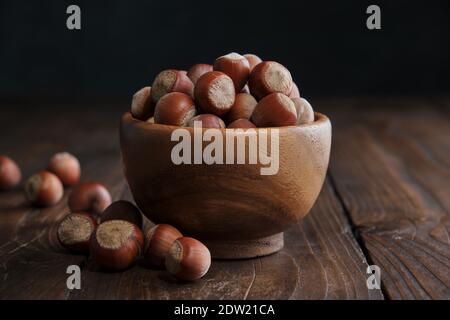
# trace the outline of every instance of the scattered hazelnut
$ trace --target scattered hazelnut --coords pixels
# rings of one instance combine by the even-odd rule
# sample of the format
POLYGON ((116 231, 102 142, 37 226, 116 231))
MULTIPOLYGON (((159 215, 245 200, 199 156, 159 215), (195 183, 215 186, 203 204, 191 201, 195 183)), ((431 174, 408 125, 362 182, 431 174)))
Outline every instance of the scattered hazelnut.
POLYGON ((159 224, 156 225, 148 231, 145 237, 144 262, 152 266, 159 267, 164 267, 165 258, 169 251, 174 241, 179 238, 183 236, 178 230, 170 225, 166 224, 159 224))
POLYGON ((172 125, 179 126, 186 126, 192 117, 196 115, 196 110, 194 102, 190 96, 186 94, 178 92, 173 92, 166 95, 159 100, 156 106, 155 111, 154 119, 155 123, 160 124, 172 125))
POLYGON ((131 113, 134 118, 145 121, 153 116, 154 110, 155 105, 151 98, 151 87, 148 86, 141 89, 134 94, 132 99, 131 108, 131 113))
POLYGON ((196 64, 192 66, 187 73, 187 75, 193 83, 195 85, 200 77, 207 72, 213 71, 213 66, 209 64, 196 64))
POLYGON ((194 95, 193 94, 193 83, 188 77, 185 71, 170 69, 161 72, 157 75, 152 85, 151 96, 154 103, 156 103, 165 95, 171 92, 179 92, 184 93, 190 96, 194 95))
POLYGON ((230 123, 227 127, 228 128, 256 128, 256 127, 252 122, 247 119, 245 119, 241 118, 243 119, 238 119, 230 123))
POLYGON ((279 92, 288 95, 291 93, 292 87, 292 78, 290 72, 282 65, 273 61, 264 61, 255 66, 249 77, 249 86, 251 94, 258 100, 259 100, 271 93, 279 92))
POLYGON ((211 256, 207 247, 198 240, 188 237, 183 237, 174 241, 165 260, 165 266, 169 273, 182 280, 191 281, 198 279, 204 276, 209 269, 211 262, 211 256))
POLYGON ((212 114, 202 114, 192 118, 189 123, 189 127, 194 127, 195 120, 196 121, 200 121, 201 123, 201 127, 204 128, 226 128, 225 124, 222 119, 212 114))
POLYGON ((151 117, 145 122, 153 124, 155 123, 154 118, 155 117, 151 117))
POLYGON ((110 220, 99 225, 92 235, 90 242, 90 251, 93 261, 102 268, 110 270, 124 270, 133 264, 136 259, 141 253, 144 242, 141 230, 135 225, 127 221, 121 220, 110 220))
POLYGON ((258 127, 277 127, 295 125, 297 120, 297 115, 294 102, 288 97, 281 93, 272 93, 262 99, 256 106, 251 118, 252 122, 258 127))
POLYGON ((66 216, 59 224, 57 228, 57 235, 58 239, 62 246, 71 251, 85 253, 89 252, 89 248, 90 238, 92 234, 97 226, 97 222, 90 214, 86 213, 71 213, 66 216))
POLYGON ((142 229, 143 223, 143 218, 141 213, 139 209, 135 205, 128 201, 123 200, 119 200, 111 204, 105 209, 101 215, 100 219, 100 223, 112 220, 124 220, 132 223, 142 229))
POLYGON ((69 186, 74 185, 78 183, 80 179, 80 164, 77 158, 71 154, 67 152, 63 152, 54 154, 49 162, 48 170, 56 175, 61 181, 65 186, 69 186))
POLYGON ((91 182, 83 183, 75 187, 70 194, 68 201, 69 209, 73 212, 86 212, 94 214, 99 214, 103 212, 111 203, 111 197, 109 192, 106 187, 99 183, 91 182))
POLYGON ((10 158, 6 156, 0 156, 0 190, 8 190, 12 189, 17 186, 20 182, 21 178, 21 171, 19 167, 15 161, 10 158))
POLYGON ((245 57, 239 54, 233 52, 226 55, 220 57, 215 60, 213 67, 215 71, 219 71, 224 73, 230 77, 233 81, 236 92, 240 92, 246 84, 247 82, 250 71, 250 67, 249 62, 245 57))
POLYGON ((245 54, 244 57, 248 60, 250 68, 250 73, 256 65, 262 62, 261 58, 254 54, 245 54))
POLYGON ((293 98, 292 100, 294 103, 297 113, 297 120, 296 124, 301 125, 299 124, 304 124, 314 122, 314 112, 311 105, 310 104, 306 99, 302 98, 293 98))
POLYGON ((293 98, 300 98, 300 93, 298 87, 294 81, 292 84, 292 89, 290 95, 289 93, 289 97, 292 99, 293 98))
POLYGON ((204 113, 210 113, 219 116, 226 114, 231 108, 235 100, 235 91, 232 79, 224 73, 217 71, 212 71, 206 73, 199 78, 195 87, 194 94, 197 102, 204 113))
POLYGON ((62 183, 58 177, 52 173, 47 171, 42 171, 36 174, 35 174, 28 179, 25 185, 25 194, 27 199, 33 204, 40 206, 50 206, 54 205, 62 199, 64 191, 62 183))
POLYGON ((228 124, 229 123, 242 118, 246 119, 250 119, 254 109, 256 107, 257 103, 256 99, 252 95, 244 93, 240 93, 236 95, 235 102, 230 110, 226 116, 228 124))

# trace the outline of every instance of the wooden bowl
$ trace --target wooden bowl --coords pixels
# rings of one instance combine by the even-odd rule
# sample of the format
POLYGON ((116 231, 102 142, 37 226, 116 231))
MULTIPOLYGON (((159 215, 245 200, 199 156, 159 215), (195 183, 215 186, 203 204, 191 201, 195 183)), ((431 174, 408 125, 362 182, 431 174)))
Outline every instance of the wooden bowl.
MULTIPOLYGON (((147 217, 155 223, 166 223, 175 226, 185 235, 200 239, 208 246, 213 257, 230 259, 255 257, 273 253, 283 248, 283 231, 307 214, 313 205, 322 187, 326 174, 329 159, 331 140, 331 125, 327 116, 315 112, 315 122, 305 125, 276 128, 267 128, 268 133, 277 128, 279 135, 279 172, 274 175, 261 175, 260 169, 268 165, 248 164, 248 152, 244 164, 187 164, 175 165, 171 158, 172 149, 179 141, 171 141, 172 132, 179 127, 148 123, 134 119, 129 112, 121 116, 120 139, 125 174, 136 203, 147 217)), ((195 128, 183 128, 193 137, 195 128)), ((259 128, 253 132, 259 137, 263 129, 259 128)), ((223 136, 232 129, 220 129, 223 136)), ((209 145, 205 141, 202 146, 209 145)))

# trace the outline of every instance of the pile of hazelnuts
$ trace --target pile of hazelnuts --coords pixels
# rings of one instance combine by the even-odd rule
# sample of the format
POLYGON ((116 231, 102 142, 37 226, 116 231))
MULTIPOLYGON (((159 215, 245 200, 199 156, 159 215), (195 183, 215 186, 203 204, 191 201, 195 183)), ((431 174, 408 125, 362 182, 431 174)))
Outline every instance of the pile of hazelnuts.
MULTIPOLYGON (((80 192, 90 192, 91 189, 102 188, 107 192, 106 188, 99 184, 93 183, 89 183, 79 184, 81 172, 79 160, 74 156, 67 152, 61 152, 53 155, 48 162, 47 168, 34 174, 26 180, 24 187, 25 198, 33 205, 40 207, 46 207, 55 205, 64 197, 64 187, 69 187, 78 185, 73 193, 76 194, 80 192)), ((14 160, 4 155, 0 155, 0 190, 4 191, 13 189, 20 185, 22 177, 21 169, 14 160)))
POLYGON ((154 226, 145 233, 143 231, 143 217, 139 209, 133 203, 123 200, 119 200, 111 204, 98 215, 88 212, 73 211, 62 220, 57 229, 57 236, 61 244, 70 251, 89 255, 96 266, 106 270, 118 271, 127 269, 141 257, 142 266, 160 268, 165 268, 177 278, 188 281, 192 281, 203 277, 209 269, 211 262, 210 252, 204 244, 194 238, 184 237, 175 227, 165 224, 159 224, 154 226))
MULTIPOLYGON (((185 237, 175 228, 166 224, 156 225, 143 234, 143 217, 139 209, 130 202, 122 200, 113 202, 110 193, 103 184, 95 182, 80 183, 81 168, 78 159, 69 153, 63 152, 54 155, 50 160, 46 170, 41 171, 31 176, 26 182, 24 188, 26 198, 34 205, 40 207, 52 206, 60 202, 64 194, 64 186, 73 187, 68 198, 69 213, 59 222, 56 232, 57 239, 63 247, 72 252, 82 254, 89 254, 94 264, 102 269, 117 271, 127 269, 140 258, 144 266, 161 268, 165 267, 171 274, 180 279, 190 281, 203 277, 209 269, 211 262, 211 256, 207 247, 197 240, 189 237, 185 237)), ((22 173, 16 162, 7 156, 0 156, 0 191, 15 189, 20 184, 22 173)))
POLYGON ((136 119, 153 123, 177 126, 193 127, 196 121, 200 122, 203 128, 240 128, 277 127, 306 124, 314 121, 314 112, 308 101, 300 96, 298 87, 293 81, 290 71, 279 63, 274 61, 263 61, 257 56, 253 54, 241 55, 235 52, 216 58, 213 64, 195 64, 187 71, 170 69, 160 72, 155 78, 151 87, 145 87, 136 92, 133 97, 131 107, 131 114, 136 119))

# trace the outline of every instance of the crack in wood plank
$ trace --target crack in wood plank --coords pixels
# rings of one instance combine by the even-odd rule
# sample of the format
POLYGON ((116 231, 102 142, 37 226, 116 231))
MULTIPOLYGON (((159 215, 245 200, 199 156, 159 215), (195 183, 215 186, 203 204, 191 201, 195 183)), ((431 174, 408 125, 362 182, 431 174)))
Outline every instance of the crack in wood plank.
POLYGON ((247 300, 247 298, 252 287, 256 279, 256 269, 254 261, 252 261, 253 269, 253 276, 249 285, 244 295, 243 300, 247 300))

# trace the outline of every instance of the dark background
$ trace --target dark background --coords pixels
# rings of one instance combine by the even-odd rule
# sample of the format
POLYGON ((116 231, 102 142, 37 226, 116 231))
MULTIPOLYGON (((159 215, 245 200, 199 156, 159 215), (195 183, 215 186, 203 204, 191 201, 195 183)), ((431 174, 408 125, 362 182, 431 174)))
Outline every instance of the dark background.
POLYGON ((154 76, 162 69, 173 67, 187 69, 192 63, 203 62, 212 63, 216 57, 231 51, 242 53, 255 53, 267 60, 277 60, 290 69, 304 96, 396 95, 409 94, 446 94, 450 86, 450 0, 412 1, 264 1, 135 1, 116 0, 86 1, 48 0, 44 1, 0 0, 0 98, 45 96, 74 98, 112 96, 128 97, 140 87, 151 84, 154 76), (66 27, 66 7, 71 4, 80 5, 82 13, 82 31, 69 31, 66 27), (382 30, 369 31, 366 27, 366 7, 371 4, 379 4, 382 14, 382 30))

